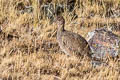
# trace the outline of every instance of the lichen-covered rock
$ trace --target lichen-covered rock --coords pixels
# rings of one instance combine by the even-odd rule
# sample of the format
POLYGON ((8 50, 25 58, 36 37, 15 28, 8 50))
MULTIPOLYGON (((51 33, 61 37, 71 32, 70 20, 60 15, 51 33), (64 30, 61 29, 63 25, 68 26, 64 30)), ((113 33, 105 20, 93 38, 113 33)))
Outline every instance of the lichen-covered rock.
POLYGON ((33 11, 33 7, 31 6, 24 5, 24 3, 22 2, 20 2, 16 4, 15 8, 18 12, 22 14, 27 13, 32 13, 33 11))
MULTIPOLYGON (((66 1, 64 1, 60 3, 55 4, 51 3, 43 4, 41 7, 41 11, 45 16, 47 18, 51 20, 52 23, 52 21, 57 14, 57 16, 60 15, 66 10, 70 13, 68 14, 72 14, 70 16, 74 17, 73 18, 73 19, 77 18, 77 14, 76 14, 74 10, 73 12, 74 9, 76 0, 67 0, 67 3, 64 2, 66 1)), ((43 15, 42 14, 42 16, 43 16, 43 15)))
POLYGON ((119 54, 120 50, 120 41, 119 36, 118 36, 111 32, 103 28, 99 29, 97 29, 93 31, 88 33, 88 41, 87 39, 89 46, 90 44, 90 47, 92 51, 94 54, 91 56, 98 59, 104 59, 109 56, 114 57, 115 57, 119 54))

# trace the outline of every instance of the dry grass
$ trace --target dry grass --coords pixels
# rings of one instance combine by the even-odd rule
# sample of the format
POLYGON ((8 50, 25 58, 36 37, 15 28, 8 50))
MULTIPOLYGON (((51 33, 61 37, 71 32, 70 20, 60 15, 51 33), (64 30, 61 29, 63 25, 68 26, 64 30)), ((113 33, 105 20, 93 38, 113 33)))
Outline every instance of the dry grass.
MULTIPOLYGON (((2 31, 1 33, 0 31, 0 79, 7 80, 88 80, 119 80, 120 78, 120 64, 119 60, 111 60, 108 62, 108 66, 100 66, 95 68, 89 63, 91 62, 84 59, 78 59, 74 57, 70 57, 68 58, 64 53, 60 52, 60 50, 56 41, 56 30, 57 26, 54 24, 49 24, 49 20, 44 17, 41 20, 39 16, 43 15, 40 10, 40 8, 41 4, 45 4, 46 2, 47 1, 43 0, 43 2, 38 3, 37 0, 0 0, 0 27, 2 31), (33 7, 34 8, 33 12, 21 14, 19 9, 18 11, 16 8, 18 3, 20 3, 20 2, 24 3, 25 6, 29 5, 33 7)), ((120 17, 111 18, 108 14, 107 16, 107 14, 109 7, 113 10, 117 11, 120 6, 120 1, 118 0, 79 0, 75 0, 77 1, 73 12, 74 14, 74 10, 78 16, 78 18, 74 20, 72 20, 72 16, 66 11, 62 14, 64 17, 66 21, 66 29, 80 34, 84 37, 86 38, 87 33, 92 30, 96 28, 103 27, 104 25, 108 27, 110 26, 110 24, 116 23, 116 24, 120 23, 120 17), (91 14, 93 14, 93 17, 91 17, 91 14)), ((52 0, 52 3, 56 4, 62 2, 63 0, 60 1, 56 0, 52 0)), ((114 32, 119 35, 120 31, 114 32)))

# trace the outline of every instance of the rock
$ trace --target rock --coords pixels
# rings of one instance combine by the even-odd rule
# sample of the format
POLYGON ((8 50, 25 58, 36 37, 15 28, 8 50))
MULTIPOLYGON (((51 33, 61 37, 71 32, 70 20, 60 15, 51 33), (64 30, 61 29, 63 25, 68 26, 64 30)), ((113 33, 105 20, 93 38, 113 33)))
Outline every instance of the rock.
POLYGON ((95 69, 95 67, 104 66, 108 66, 108 64, 104 62, 100 61, 96 61, 94 60, 92 61, 91 62, 92 65, 95 69))
MULTIPOLYGON (((62 3, 58 3, 54 5, 53 3, 48 3, 41 6, 41 11, 45 16, 46 18, 50 19, 51 22, 51 24, 54 18, 54 16, 56 16, 57 14, 57 16, 62 14, 64 11, 64 10, 68 9, 66 10, 70 13, 68 14, 73 14, 71 16, 75 18, 73 19, 77 18, 77 14, 72 10, 74 10, 75 2, 77 1, 73 0, 67 0, 67 4, 64 4, 64 2, 62 3)), ((42 14, 42 16, 43 16, 43 15, 42 14)))
POLYGON ((109 26, 109 27, 111 31, 120 32, 120 23, 111 23, 109 26))
POLYGON ((109 56, 114 57, 118 56, 118 55, 120 51, 120 40, 119 36, 116 35, 110 31, 107 30, 103 28, 99 28, 101 29, 97 29, 93 31, 88 33, 88 41, 87 39, 89 46, 90 44, 90 47, 92 51, 94 54, 91 56, 94 58, 101 59, 105 59, 109 56))
POLYGON ((43 14, 49 19, 53 19, 55 11, 54 13, 54 6, 51 2, 50 4, 43 5, 41 6, 43 14))
POLYGON ((32 13, 33 11, 33 7, 31 6, 27 6, 23 4, 25 3, 22 2, 18 3, 15 7, 15 9, 21 14, 28 13, 32 13))

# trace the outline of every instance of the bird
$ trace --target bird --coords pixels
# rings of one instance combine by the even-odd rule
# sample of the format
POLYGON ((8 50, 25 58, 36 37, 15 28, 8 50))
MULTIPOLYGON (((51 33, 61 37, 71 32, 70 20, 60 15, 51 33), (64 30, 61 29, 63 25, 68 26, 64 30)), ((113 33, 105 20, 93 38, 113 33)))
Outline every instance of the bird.
POLYGON ((81 57, 81 58, 86 56, 90 58, 91 56, 91 50, 89 46, 87 40, 86 42, 85 38, 78 34, 67 30, 65 30, 64 26, 65 28, 65 20, 63 16, 58 16, 55 18, 55 22, 57 26, 57 41, 61 49, 66 55, 70 56, 74 56, 81 57))

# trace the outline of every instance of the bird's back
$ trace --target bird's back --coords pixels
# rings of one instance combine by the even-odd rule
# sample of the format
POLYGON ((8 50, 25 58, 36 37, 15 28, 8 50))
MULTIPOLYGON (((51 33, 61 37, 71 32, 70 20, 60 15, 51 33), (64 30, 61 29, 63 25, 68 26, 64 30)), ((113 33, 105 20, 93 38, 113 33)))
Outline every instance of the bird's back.
POLYGON ((57 39, 61 49, 67 54, 70 55, 68 54, 72 55, 75 54, 83 56, 84 55, 89 55, 90 49, 88 44, 86 40, 81 36, 79 34, 68 31, 64 30, 66 31, 60 32, 58 32, 57 35, 57 39))

